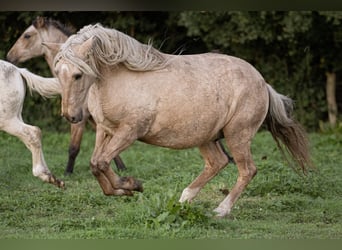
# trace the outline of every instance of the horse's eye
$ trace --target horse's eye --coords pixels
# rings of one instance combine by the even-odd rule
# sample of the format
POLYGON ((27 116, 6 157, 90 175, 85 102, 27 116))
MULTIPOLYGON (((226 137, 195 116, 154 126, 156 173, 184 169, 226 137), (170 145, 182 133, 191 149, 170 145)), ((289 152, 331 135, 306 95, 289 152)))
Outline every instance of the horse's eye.
POLYGON ((29 34, 25 34, 24 37, 26 39, 28 39, 32 36, 29 34))
POLYGON ((83 74, 75 74, 74 77, 75 80, 77 80, 81 79, 82 75, 83 74))

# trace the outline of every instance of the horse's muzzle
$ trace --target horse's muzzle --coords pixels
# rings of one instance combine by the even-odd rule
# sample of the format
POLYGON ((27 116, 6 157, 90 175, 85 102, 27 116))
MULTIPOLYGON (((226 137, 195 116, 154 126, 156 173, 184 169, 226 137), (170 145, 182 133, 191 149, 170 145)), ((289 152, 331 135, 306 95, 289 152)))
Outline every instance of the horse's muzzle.
POLYGON ((80 112, 76 115, 70 115, 66 113, 62 113, 62 116, 67 119, 70 123, 77 123, 81 121, 82 121, 83 117, 83 115, 82 111, 80 112))
POLYGON ((19 62, 18 58, 11 53, 8 53, 6 57, 6 59, 10 62, 15 65, 17 65, 19 62))

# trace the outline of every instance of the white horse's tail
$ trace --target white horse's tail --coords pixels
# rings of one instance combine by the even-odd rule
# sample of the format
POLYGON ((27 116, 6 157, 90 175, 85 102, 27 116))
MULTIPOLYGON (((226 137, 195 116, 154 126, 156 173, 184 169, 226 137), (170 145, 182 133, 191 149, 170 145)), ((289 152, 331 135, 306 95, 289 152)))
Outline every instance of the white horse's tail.
POLYGON ((61 87, 59 82, 57 78, 50 78, 42 77, 32 73, 26 69, 18 68, 19 71, 21 75, 25 80, 30 91, 32 92, 32 90, 38 92, 41 96, 46 97, 51 97, 62 94, 61 93, 61 87))
POLYGON ((308 169, 313 167, 310 157, 308 143, 305 131, 299 123, 292 117, 293 107, 293 101, 289 98, 276 92, 271 86, 267 84, 268 91, 269 95, 269 110, 266 119, 267 126, 282 153, 284 153, 283 147, 280 145, 280 141, 283 144, 292 157, 294 161, 300 166, 304 173, 306 173, 308 169))

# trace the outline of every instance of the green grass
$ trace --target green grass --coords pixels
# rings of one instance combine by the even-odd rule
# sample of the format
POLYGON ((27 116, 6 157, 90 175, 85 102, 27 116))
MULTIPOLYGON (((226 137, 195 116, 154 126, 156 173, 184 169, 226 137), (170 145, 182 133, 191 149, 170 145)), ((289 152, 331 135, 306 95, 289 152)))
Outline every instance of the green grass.
POLYGON ((178 151, 155 147, 137 142, 121 155, 128 168, 119 175, 134 176, 144 182, 144 193, 137 193, 132 197, 105 197, 90 171, 89 162, 94 142, 94 132, 87 132, 84 136, 81 152, 77 160, 74 174, 68 178, 63 176, 69 140, 69 135, 50 132, 43 132, 43 147, 46 160, 53 173, 64 180, 67 188, 63 191, 32 176, 30 153, 18 139, 0 132, 0 161, 1 165, 0 178, 0 238, 31 239, 95 239, 240 239, 342 239, 342 167, 342 135, 337 133, 321 134, 310 134, 313 160, 319 170, 304 177, 300 177, 286 165, 268 132, 259 132, 252 144, 254 159, 258 167, 258 174, 247 188, 236 204, 228 218, 216 219, 212 217, 212 211, 224 197, 220 189, 230 189, 237 179, 237 166, 229 165, 203 189, 193 203, 181 205, 177 202, 182 191, 202 170, 203 162, 197 149, 178 151))

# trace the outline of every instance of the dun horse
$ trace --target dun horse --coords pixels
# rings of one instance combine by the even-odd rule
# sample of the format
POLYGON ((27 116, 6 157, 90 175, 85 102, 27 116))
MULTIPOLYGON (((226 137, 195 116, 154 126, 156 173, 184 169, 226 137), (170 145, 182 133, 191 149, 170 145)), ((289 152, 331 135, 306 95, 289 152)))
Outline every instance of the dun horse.
POLYGON ((30 91, 34 90, 44 97, 49 97, 55 95, 59 95, 61 92, 59 83, 56 78, 44 78, 36 75, 24 69, 19 68, 0 59, 0 130, 4 131, 19 138, 32 153, 32 171, 34 176, 38 177, 44 181, 55 185, 59 187, 64 187, 64 182, 57 179, 54 176, 48 168, 43 155, 41 137, 41 131, 38 127, 25 124, 22 119, 22 114, 21 114, 26 91, 26 84, 30 91))
POLYGON ((64 117, 72 123, 76 123, 82 120, 84 115, 83 110, 84 102, 88 101, 88 107, 97 124, 95 146, 90 164, 92 172, 97 179, 105 195, 132 195, 134 191, 142 191, 142 184, 132 177, 120 177, 109 167, 110 160, 127 148, 136 140, 158 146, 179 149, 198 147, 205 163, 203 172, 188 186, 182 192, 179 202, 192 201, 206 183, 228 164, 229 160, 218 143, 219 139, 224 138, 237 166, 239 174, 236 183, 230 192, 214 211, 221 217, 229 214, 235 202, 257 172, 250 148, 252 140, 264 120, 268 124, 268 128, 282 150, 281 141, 294 161, 305 172, 311 165, 306 136, 300 125, 292 117, 292 100, 276 92, 253 66, 243 60, 232 56, 210 53, 194 55, 172 55, 162 53, 151 46, 142 43, 114 29, 104 28, 99 24, 86 26, 64 43, 55 58, 55 71, 62 87, 62 112, 64 117))
MULTIPOLYGON (((57 21, 38 16, 34 21, 23 33, 8 52, 7 57, 8 60, 13 63, 20 63, 36 57, 43 56, 48 64, 53 75, 54 74, 53 67, 53 60, 57 52, 42 45, 43 42, 56 43, 64 43, 72 33, 71 29, 64 26, 57 21)), ((68 162, 65 170, 65 174, 69 174, 73 173, 76 158, 80 150, 80 146, 87 120, 89 121, 94 128, 95 124, 87 109, 85 109, 83 120, 76 124, 71 124, 71 139, 68 152, 69 153, 68 162)), ((125 166, 119 155, 114 160, 119 170, 125 169, 125 166)))

